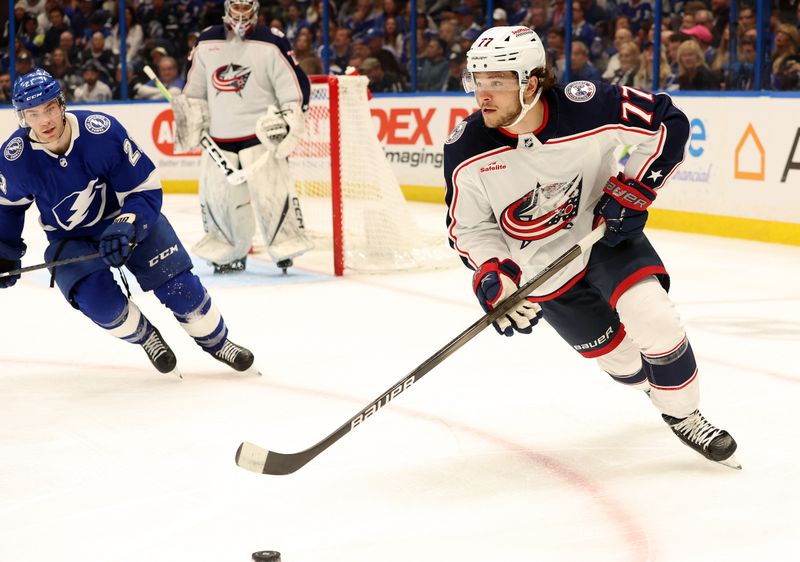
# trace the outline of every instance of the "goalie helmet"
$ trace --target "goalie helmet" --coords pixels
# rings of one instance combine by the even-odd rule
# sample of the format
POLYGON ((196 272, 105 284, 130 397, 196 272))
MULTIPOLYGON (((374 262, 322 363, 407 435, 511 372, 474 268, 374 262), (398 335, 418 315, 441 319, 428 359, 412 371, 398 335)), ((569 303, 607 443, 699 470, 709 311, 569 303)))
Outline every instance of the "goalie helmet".
POLYGON ((256 24, 260 6, 258 0, 225 0, 223 21, 227 27, 233 31, 240 37, 244 37, 252 31, 256 24))
POLYGON ((58 100, 63 112, 66 104, 59 82, 47 72, 39 67, 32 71, 17 78, 12 88, 12 102, 20 127, 27 127, 23 113, 25 109, 29 109, 46 103, 54 99, 58 100))
POLYGON ((462 79, 465 92, 472 93, 478 89, 474 73, 511 71, 516 74, 522 111, 511 126, 516 125, 536 103, 541 95, 541 87, 537 92, 532 102, 526 105, 524 101, 524 93, 534 70, 547 67, 545 50, 539 37, 532 29, 524 26, 497 26, 484 31, 475 41, 467 53, 467 63, 462 79))

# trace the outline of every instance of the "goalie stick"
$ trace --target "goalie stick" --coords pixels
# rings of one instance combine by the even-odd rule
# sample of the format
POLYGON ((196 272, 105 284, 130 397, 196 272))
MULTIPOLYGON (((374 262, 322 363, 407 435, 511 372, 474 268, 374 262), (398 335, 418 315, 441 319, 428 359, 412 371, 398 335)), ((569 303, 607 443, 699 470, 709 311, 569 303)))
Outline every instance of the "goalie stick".
POLYGON ((275 475, 291 474, 304 466, 352 430, 359 426, 411 386, 500 317, 510 311, 521 300, 534 290, 542 285, 576 258, 585 252, 602 237, 605 231, 605 224, 599 226, 531 279, 518 288, 511 296, 501 303, 492 311, 486 314, 385 392, 328 436, 308 449, 296 453, 286 454, 268 450, 249 442, 240 443, 235 459, 238 466, 252 472, 275 475))
MULTIPOLYGON (((239 185, 245 182, 246 178, 245 170, 239 170, 235 169, 216 143, 209 135, 207 131, 203 131, 200 141, 201 146, 226 177, 226 178, 231 185, 239 185)), ((150 66, 145 65, 143 70, 147 76, 151 79, 167 101, 171 101, 172 96, 157 76, 150 66)))

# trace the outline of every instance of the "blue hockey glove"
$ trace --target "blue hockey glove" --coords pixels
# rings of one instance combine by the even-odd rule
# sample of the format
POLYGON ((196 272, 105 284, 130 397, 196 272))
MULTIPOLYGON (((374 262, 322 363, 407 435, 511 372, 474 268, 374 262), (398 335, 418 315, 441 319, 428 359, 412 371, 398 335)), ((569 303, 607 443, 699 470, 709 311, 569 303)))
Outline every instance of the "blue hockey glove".
MULTIPOLYGON (((482 264, 473 277, 473 289, 484 311, 488 313, 517 290, 521 276, 521 268, 513 261, 507 258, 501 262, 496 257, 482 264)), ((541 306, 524 298, 517 306, 492 324, 500 335, 512 336, 515 331, 526 334, 531 333, 533 327, 542 315, 541 306)))
POLYGON ((632 238, 642 233, 648 217, 647 207, 656 199, 655 191, 636 180, 627 178, 621 173, 616 177, 611 177, 604 188, 604 192, 594 211, 596 216, 602 216, 606 224, 606 230, 601 242, 612 247, 627 239, 632 238))
MULTIPOLYGON (((0 241, 0 273, 12 271, 21 268, 21 257, 25 254, 26 246, 20 239, 19 245, 12 245, 0 241)), ((0 289, 12 287, 20 277, 20 275, 0 277, 0 289)))
POLYGON ((112 224, 108 226, 102 234, 99 241, 99 250, 101 259, 107 264, 113 267, 121 267, 128 259, 132 250, 133 245, 136 241, 135 215, 131 213, 125 213, 116 218, 112 224))

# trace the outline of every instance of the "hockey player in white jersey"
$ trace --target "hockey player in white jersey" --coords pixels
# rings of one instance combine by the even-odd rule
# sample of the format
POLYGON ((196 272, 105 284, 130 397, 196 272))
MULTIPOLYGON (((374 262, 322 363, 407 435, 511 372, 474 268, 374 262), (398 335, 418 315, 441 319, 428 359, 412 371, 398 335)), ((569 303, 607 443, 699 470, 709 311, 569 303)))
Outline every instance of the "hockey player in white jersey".
POLYGON ((530 333, 541 315, 582 356, 594 359, 616 382, 645 391, 679 440, 709 459, 740 469, 734 455, 736 443, 729 433, 710 424, 699 412, 699 383, 694 355, 676 310, 667 293, 670 276, 643 232, 651 202, 683 159, 689 132, 688 120, 667 95, 585 81, 556 86, 552 72, 546 69, 545 53, 538 35, 527 27, 495 27, 484 32, 468 51, 464 85, 467 92, 474 92, 479 110, 457 125, 444 146, 450 244, 473 272, 473 288, 485 312, 513 293, 519 285, 588 234, 602 220, 607 224, 603 240, 560 272, 494 325, 501 334, 530 333), (621 145, 637 146, 620 174, 614 151, 621 145))
POLYGON ((301 210, 292 184, 287 158, 302 137, 310 89, 308 78, 294 60, 290 44, 279 31, 256 25, 259 0, 225 0, 223 24, 209 27, 202 32, 190 58, 190 65, 183 94, 171 99, 176 124, 175 147, 177 152, 189 151, 199 145, 202 134, 206 129, 233 166, 245 170, 247 182, 232 186, 208 155, 203 155, 199 190, 205 237, 192 248, 194 253, 214 264, 216 273, 244 270, 255 230, 254 214, 271 257, 284 272, 293 264, 292 259, 311 249, 312 245, 305 234, 301 210))
POLYGON ((26 249, 22 236, 26 210, 35 203, 49 243, 44 256, 47 263, 75 257, 77 261, 51 269, 52 280, 69 303, 111 335, 131 343, 141 345, 151 362, 161 372, 178 374, 176 356, 153 325, 120 288, 110 269, 125 265, 144 291, 150 291, 172 312, 179 323, 204 351, 239 372, 251 369, 254 354, 229 340, 227 325, 199 278, 192 273, 192 261, 165 216, 161 214, 162 192, 156 167, 115 118, 104 113, 82 110, 68 111, 58 82, 47 72, 37 69, 16 79, 12 92, 12 102, 21 126, 2 146, 0 161, 0 274, 0 289, 12 287, 20 275, 8 275, 19 268, 26 249), (99 258, 79 259, 99 253, 99 258))

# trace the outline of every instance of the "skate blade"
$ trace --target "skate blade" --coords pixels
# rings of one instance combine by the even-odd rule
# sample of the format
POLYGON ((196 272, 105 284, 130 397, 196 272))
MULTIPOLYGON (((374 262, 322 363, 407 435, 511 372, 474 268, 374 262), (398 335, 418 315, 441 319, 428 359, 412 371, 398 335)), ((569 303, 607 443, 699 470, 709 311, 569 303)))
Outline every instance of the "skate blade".
POLYGON ((734 455, 732 455, 726 459, 719 461, 714 461, 722 465, 733 469, 740 470, 743 468, 734 455))
POLYGON ((176 368, 172 370, 163 374, 167 375, 171 375, 176 377, 178 379, 182 381, 183 377, 180 371, 176 368))
POLYGON ((251 367, 244 371, 240 372, 242 376, 243 375, 248 376, 246 375, 253 376, 262 376, 262 374, 256 365, 255 364, 251 366, 251 367))

